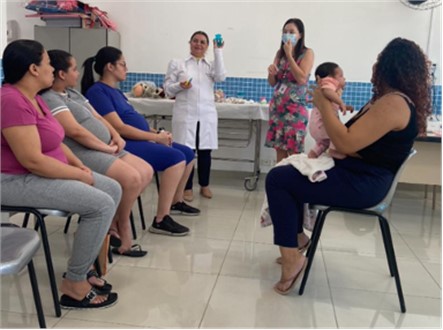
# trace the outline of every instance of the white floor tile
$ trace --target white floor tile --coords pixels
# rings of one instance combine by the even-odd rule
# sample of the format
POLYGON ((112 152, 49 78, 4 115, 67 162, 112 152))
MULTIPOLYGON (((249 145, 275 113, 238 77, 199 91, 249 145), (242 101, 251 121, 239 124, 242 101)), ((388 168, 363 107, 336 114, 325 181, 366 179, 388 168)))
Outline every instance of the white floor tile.
MULTIPOLYGON (((144 258, 114 257, 114 263, 109 265, 106 277, 119 295, 119 301, 113 308, 97 311, 63 311, 61 318, 55 318, 43 249, 39 250, 34 259, 47 326, 53 328, 358 328, 441 328, 441 194, 439 189, 435 211, 431 207, 431 193, 425 200, 423 186, 399 185, 391 208, 385 213, 390 223, 407 310, 404 315, 400 311, 394 279, 390 277, 377 219, 338 213, 331 214, 326 221, 303 296, 298 295, 299 283, 287 297, 275 293, 272 288, 280 277, 280 267, 275 261, 279 250, 273 243, 273 227, 260 227, 259 218, 264 196, 264 176, 262 176, 255 191, 245 191, 243 187, 245 173, 214 172, 210 182, 214 197, 209 200, 199 195, 199 185, 194 186, 195 200, 190 204, 201 209, 201 215, 196 217, 174 216, 175 220, 190 228, 191 234, 185 237, 171 237, 152 234, 142 230, 137 204, 133 209, 138 238, 134 241, 150 252, 144 258)), ((17 276, 5 276, 0 279, 1 301, 1 328, 37 328, 38 324, 27 271, 17 276)), ((71 251, 77 221, 74 217, 67 236, 62 232, 67 219, 48 217, 46 221, 57 281, 59 285, 71 251)), ((146 226, 150 226, 156 213, 158 195, 153 182, 142 195, 146 226)), ((23 215, 15 215, 11 220, 21 226, 23 215)))
POLYGON ((336 326, 331 297, 327 288, 317 288, 300 296, 295 290, 286 296, 278 295, 272 288, 275 281, 224 276, 220 276, 207 308, 202 324, 202 328, 331 328, 336 326))
POLYGON ((198 327, 215 282, 215 275, 200 274, 178 271, 169 271, 116 265, 106 278, 119 290, 119 301, 114 307, 98 311, 70 311, 65 319, 79 319, 87 321, 117 323, 134 326, 144 326, 166 328, 178 328, 198 327))
POLYGON ((332 293, 338 326, 342 328, 441 328, 441 299, 436 299, 411 296, 405 295, 406 313, 401 313, 398 298, 396 294, 387 294, 356 290, 342 289, 336 289, 332 288, 332 293))

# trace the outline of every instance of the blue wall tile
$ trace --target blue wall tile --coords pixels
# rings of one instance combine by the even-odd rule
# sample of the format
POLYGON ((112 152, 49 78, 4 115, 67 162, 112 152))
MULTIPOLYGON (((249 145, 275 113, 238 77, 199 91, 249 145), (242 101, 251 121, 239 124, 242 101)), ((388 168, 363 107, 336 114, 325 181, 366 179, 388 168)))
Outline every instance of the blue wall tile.
MULTIPOLYGON (((240 97, 257 101, 264 97, 269 101, 272 98, 273 88, 268 85, 267 79, 257 78, 227 77, 224 82, 215 84, 215 89, 222 89, 227 97, 240 97)), ((372 97, 372 84, 364 82, 347 82, 346 87, 342 96, 345 103, 353 106, 357 110, 361 108, 372 97)), ((164 81, 164 74, 136 73, 128 73, 125 81, 120 84, 120 88, 125 92, 130 91, 133 85, 139 81, 152 81, 158 86, 162 86, 164 81)), ((442 90, 441 85, 435 85, 432 89, 432 99, 433 113, 441 116, 442 90)), ((312 80, 310 84, 314 83, 312 80)))

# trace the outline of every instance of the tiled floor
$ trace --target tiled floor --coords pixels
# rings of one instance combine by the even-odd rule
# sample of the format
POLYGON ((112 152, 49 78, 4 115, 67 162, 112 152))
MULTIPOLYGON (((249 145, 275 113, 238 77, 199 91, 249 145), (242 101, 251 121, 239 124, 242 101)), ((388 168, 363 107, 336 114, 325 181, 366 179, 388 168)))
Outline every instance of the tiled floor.
MULTIPOLYGON (((436 209, 432 211, 430 196, 425 200, 422 186, 400 185, 388 214, 391 221, 393 238, 407 307, 407 314, 400 313, 394 281, 389 275, 379 228, 375 219, 341 214, 331 215, 327 220, 304 296, 299 296, 296 289, 288 296, 279 296, 271 289, 281 273, 275 261, 278 253, 272 242, 272 228, 261 228, 258 219, 264 192, 262 179, 256 191, 248 192, 243 189, 243 175, 238 173, 216 172, 213 176, 214 199, 210 200, 197 197, 192 204, 203 210, 199 217, 175 217, 191 228, 192 234, 186 237, 166 237, 142 232, 137 219, 139 243, 150 251, 146 258, 136 259, 116 257, 106 278, 119 293, 119 303, 115 306, 101 311, 64 311, 61 318, 55 318, 42 250, 35 259, 46 318, 48 327, 61 328, 326 328, 441 328, 441 196, 438 192, 436 209)), ((17 277, 1 277, 1 328, 38 327, 27 271, 17 277)), ((67 235, 63 234, 64 219, 54 218, 47 221, 58 280, 64 271, 75 229, 74 224, 67 235)), ((154 217, 156 192, 151 186, 143 195, 144 208, 148 221, 154 217)))

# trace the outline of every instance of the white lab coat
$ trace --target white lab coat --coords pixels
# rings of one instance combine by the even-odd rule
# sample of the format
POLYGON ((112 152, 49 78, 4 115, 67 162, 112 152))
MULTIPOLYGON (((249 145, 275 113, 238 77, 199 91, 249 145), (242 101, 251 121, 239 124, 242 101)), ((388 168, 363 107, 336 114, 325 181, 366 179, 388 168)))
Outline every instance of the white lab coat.
POLYGON ((173 108, 172 125, 172 132, 174 141, 185 145, 196 150, 196 132, 197 122, 200 122, 199 141, 199 149, 204 150, 211 149, 209 150, 218 149, 218 139, 217 128, 218 120, 214 97, 214 83, 224 81, 226 76, 223 60, 222 49, 214 49, 214 61, 210 63, 203 58, 198 61, 191 55, 186 60, 173 60, 169 63, 164 83, 165 92, 168 97, 175 97, 175 103, 173 108), (181 88, 180 83, 188 80, 192 78, 192 86, 189 90, 181 88))

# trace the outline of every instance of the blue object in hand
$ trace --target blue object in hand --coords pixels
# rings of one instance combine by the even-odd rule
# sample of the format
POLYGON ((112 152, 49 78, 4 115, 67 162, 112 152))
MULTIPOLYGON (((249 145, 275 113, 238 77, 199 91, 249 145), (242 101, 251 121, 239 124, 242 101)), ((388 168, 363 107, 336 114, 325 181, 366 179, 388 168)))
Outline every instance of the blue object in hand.
POLYGON ((223 39, 221 34, 216 34, 214 40, 217 46, 220 47, 223 45, 223 39))

